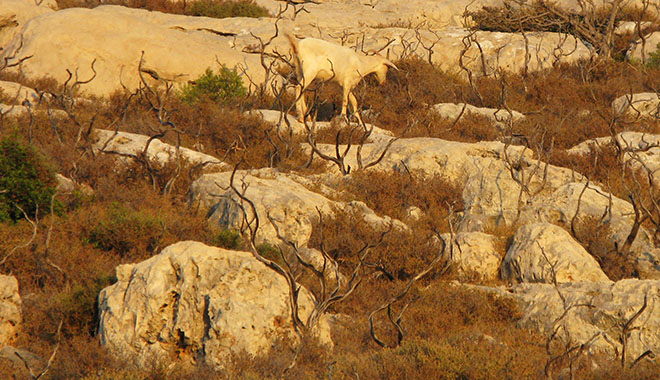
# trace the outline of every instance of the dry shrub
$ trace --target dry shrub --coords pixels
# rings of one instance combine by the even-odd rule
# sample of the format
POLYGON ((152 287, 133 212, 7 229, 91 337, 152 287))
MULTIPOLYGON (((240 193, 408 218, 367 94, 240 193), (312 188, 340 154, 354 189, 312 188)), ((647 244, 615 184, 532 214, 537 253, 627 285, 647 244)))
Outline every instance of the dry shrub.
POLYGON ((136 8, 175 14, 183 14, 193 16, 202 16, 218 18, 237 17, 269 17, 268 11, 251 0, 204 0, 184 1, 162 0, 57 0, 58 8, 61 9, 77 7, 90 8, 94 8, 100 5, 119 5, 131 8, 136 8))
MULTIPOLYGON (((424 179, 420 176, 399 172, 355 171, 345 185, 344 191, 352 196, 345 201, 356 199, 363 201, 379 215, 385 215, 407 221, 415 232, 414 234, 396 227, 386 234, 382 244, 375 248, 368 258, 371 267, 380 271, 388 277, 407 278, 419 272, 429 264, 438 253, 438 248, 429 244, 432 235, 449 231, 449 221, 453 222, 449 207, 456 211, 462 209, 462 198, 460 189, 448 181, 438 178, 424 179), (408 215, 411 205, 420 208, 422 214, 418 220, 410 219, 408 215)), ((358 263, 356 253, 367 243, 375 243, 385 227, 373 227, 368 225, 355 212, 336 210, 332 218, 324 218, 323 223, 314 227, 309 245, 313 247, 324 247, 334 259, 350 271, 358 263)))
POLYGON ((611 280, 616 281, 626 278, 637 278, 638 274, 635 268, 634 260, 618 251, 611 239, 612 233, 611 226, 592 216, 582 217, 576 225, 576 237, 589 253, 596 258, 604 272, 611 280))
POLYGON ((353 172, 350 177, 345 183, 343 190, 353 195, 355 199, 363 201, 378 214, 390 216, 402 220, 408 219, 409 208, 413 206, 420 208, 424 215, 422 217, 428 225, 441 231, 448 231, 448 225, 444 221, 448 215, 448 209, 450 205, 455 212, 463 209, 462 196, 462 189, 448 179, 438 177, 426 178, 419 174, 396 171, 361 170, 353 172))
MULTIPOLYGON (((331 370, 340 378, 400 378, 405 377, 420 378, 475 378, 494 379, 517 378, 534 378, 545 359, 539 336, 510 326, 521 316, 516 303, 509 299, 471 289, 443 284, 435 284, 422 289, 413 289, 403 304, 411 302, 403 315, 402 326, 405 332, 402 343, 399 347, 374 350, 375 344, 370 338, 366 316, 381 302, 380 298, 397 292, 405 283, 401 282, 394 283, 372 282, 363 285, 368 288, 341 307, 340 311, 354 314, 353 320, 340 320, 336 325, 335 339, 338 345, 335 350, 336 363, 331 370)), ((377 319, 375 326, 379 337, 389 343, 396 342, 394 330, 383 314, 377 319)), ((402 305, 395 305, 394 314, 399 311, 402 305)))
POLYGON ((400 71, 392 70, 388 71, 388 79, 384 84, 379 86, 371 85, 369 80, 362 81, 355 91, 360 105, 364 106, 368 105, 372 111, 377 117, 376 124, 383 128, 387 129, 399 134, 407 128, 409 120, 423 120, 423 116, 418 116, 418 113, 423 112, 430 105, 460 99, 460 81, 454 77, 418 58, 412 58, 395 62, 400 71))
POLYGON ((623 20, 654 20, 657 12, 651 11, 642 12, 642 9, 625 5, 614 10, 611 5, 597 7, 590 3, 580 4, 585 6, 584 11, 564 9, 556 4, 539 0, 528 3, 506 3, 502 6, 495 7, 485 6, 481 9, 476 11, 466 11, 465 15, 471 18, 474 24, 473 29, 480 30, 514 33, 524 31, 538 31, 564 33, 573 35, 577 38, 587 42, 600 53, 610 54, 616 58, 622 58, 630 45, 626 45, 625 41, 632 42, 628 36, 613 35, 613 41, 608 41, 607 36, 609 23, 613 21, 615 26, 623 20))

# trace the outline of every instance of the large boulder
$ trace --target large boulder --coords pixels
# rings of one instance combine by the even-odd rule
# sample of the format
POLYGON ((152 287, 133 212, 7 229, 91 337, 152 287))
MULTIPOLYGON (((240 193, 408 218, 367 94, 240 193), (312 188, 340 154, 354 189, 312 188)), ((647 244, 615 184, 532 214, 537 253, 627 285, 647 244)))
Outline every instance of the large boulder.
POLYGON ((22 303, 19 291, 19 285, 17 279, 12 276, 0 275, 0 347, 10 344, 16 339, 22 322, 22 310, 21 312, 22 303))
POLYGON ((46 14, 31 19, 23 25, 2 52, 0 58, 16 57, 7 62, 11 64, 25 57, 32 56, 15 69, 30 78, 41 77, 47 73, 60 83, 64 83, 68 77, 67 69, 76 74, 79 80, 88 80, 97 72, 95 79, 79 87, 81 91, 90 95, 106 96, 124 87, 133 91, 140 83, 138 68, 142 56, 145 81, 155 86, 153 76, 177 82, 184 82, 198 78, 208 67, 217 70, 219 62, 231 68, 240 64, 250 71, 253 81, 262 82, 264 73, 260 66, 258 56, 245 54, 230 47, 231 38, 219 35, 216 24, 211 19, 167 14, 117 6, 100 6, 93 9, 72 8, 46 14))
MULTIPOLYGON (((563 226, 567 229, 571 229, 571 224, 578 226, 588 219, 597 220, 606 225, 610 234, 602 237, 608 240, 611 247, 622 247, 627 239, 632 229, 634 221, 634 212, 633 207, 630 203, 611 194, 596 185, 581 183, 571 182, 559 187, 550 194, 535 198, 524 208, 518 220, 522 224, 545 222, 563 226)), ((640 278, 656 279, 660 277, 660 254, 654 245, 651 234, 642 226, 631 246, 630 251, 640 278)))
POLYGON ((523 316, 518 324, 523 327, 536 329, 549 336, 556 328, 560 333, 555 337, 564 343, 569 342, 571 346, 586 343, 594 339, 590 346, 584 347, 590 352, 602 352, 620 360, 620 355, 623 350, 622 337, 626 334, 626 361, 630 363, 649 350, 654 353, 660 352, 660 282, 652 280, 639 280, 629 279, 616 282, 580 282, 560 284, 556 287, 548 284, 534 284, 524 283, 513 287, 506 294, 511 295, 523 301, 523 316), (630 322, 628 328, 625 332, 623 327, 630 322), (640 315, 633 320, 634 315, 641 311, 640 315))
MULTIPOLYGON (((159 254, 140 263, 120 265, 117 269, 117 283, 103 289, 99 295, 99 335, 101 343, 119 356, 143 365, 156 361, 169 362, 174 358, 201 361, 215 368, 223 367, 232 354, 245 353, 252 355, 265 355, 277 339, 296 339, 292 324, 288 285, 284 278, 255 259, 251 253, 227 250, 191 241, 184 241, 169 246, 159 254)), ((299 314, 304 321, 314 307, 310 294, 303 288, 298 297, 299 314)), ((329 326, 325 317, 321 317, 315 332, 323 344, 332 344, 329 333, 329 326)))
POLYGON ((560 227, 547 223, 538 223, 521 226, 514 235, 513 242, 504 258, 501 268, 501 278, 507 281, 526 282, 542 282, 546 283, 561 282, 592 281, 609 281, 596 260, 577 242, 573 239, 569 233, 560 227))

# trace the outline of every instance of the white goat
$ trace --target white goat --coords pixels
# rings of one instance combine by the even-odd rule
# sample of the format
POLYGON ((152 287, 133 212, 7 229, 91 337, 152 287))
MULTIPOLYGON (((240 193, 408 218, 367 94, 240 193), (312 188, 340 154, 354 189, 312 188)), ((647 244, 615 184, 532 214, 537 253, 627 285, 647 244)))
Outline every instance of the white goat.
POLYGON ((315 38, 306 38, 299 40, 289 33, 285 33, 291 45, 293 51, 295 68, 298 81, 295 92, 297 101, 296 106, 298 114, 298 120, 302 122, 307 111, 304 95, 304 90, 316 79, 327 81, 332 80, 336 82, 341 86, 343 91, 341 116, 346 118, 347 106, 350 100, 352 110, 356 115, 360 123, 362 123, 357 106, 357 100, 351 90, 367 75, 375 73, 379 84, 385 83, 388 66, 398 70, 396 66, 386 58, 379 56, 369 56, 360 54, 349 48, 315 38))

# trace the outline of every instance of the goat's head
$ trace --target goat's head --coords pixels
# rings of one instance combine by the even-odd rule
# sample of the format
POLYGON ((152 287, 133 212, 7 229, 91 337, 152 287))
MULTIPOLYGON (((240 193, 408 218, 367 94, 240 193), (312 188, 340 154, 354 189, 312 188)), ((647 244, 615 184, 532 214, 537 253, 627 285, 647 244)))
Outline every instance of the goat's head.
POLYGON ((376 67, 376 69, 372 72, 374 72, 379 83, 379 84, 383 84, 386 80, 386 75, 389 67, 391 67, 398 71, 399 70, 392 62, 385 58, 381 57, 379 57, 380 62, 379 63, 376 67))

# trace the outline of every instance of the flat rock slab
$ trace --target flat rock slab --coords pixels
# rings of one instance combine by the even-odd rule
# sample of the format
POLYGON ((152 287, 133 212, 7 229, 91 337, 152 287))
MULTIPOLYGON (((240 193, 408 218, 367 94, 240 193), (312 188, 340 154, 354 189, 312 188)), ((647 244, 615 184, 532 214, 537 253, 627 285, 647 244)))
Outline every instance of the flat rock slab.
POLYGON ((230 166, 215 157, 183 147, 179 147, 178 152, 176 147, 156 139, 150 140, 149 136, 125 132, 96 129, 94 132, 97 139, 93 146, 96 149, 101 152, 118 154, 123 157, 128 156, 134 157, 142 153, 147 145, 149 144, 146 154, 148 158, 161 164, 165 164, 176 159, 178 157, 194 165, 203 165, 220 169, 228 169, 230 166))
POLYGON ((476 107, 472 105, 463 103, 453 104, 455 103, 440 103, 433 106, 433 109, 442 117, 456 120, 458 118, 468 114, 478 115, 484 117, 494 124, 506 124, 512 122, 518 122, 525 119, 525 116, 519 112, 513 110, 510 114, 506 109, 497 109, 481 107, 476 107))

